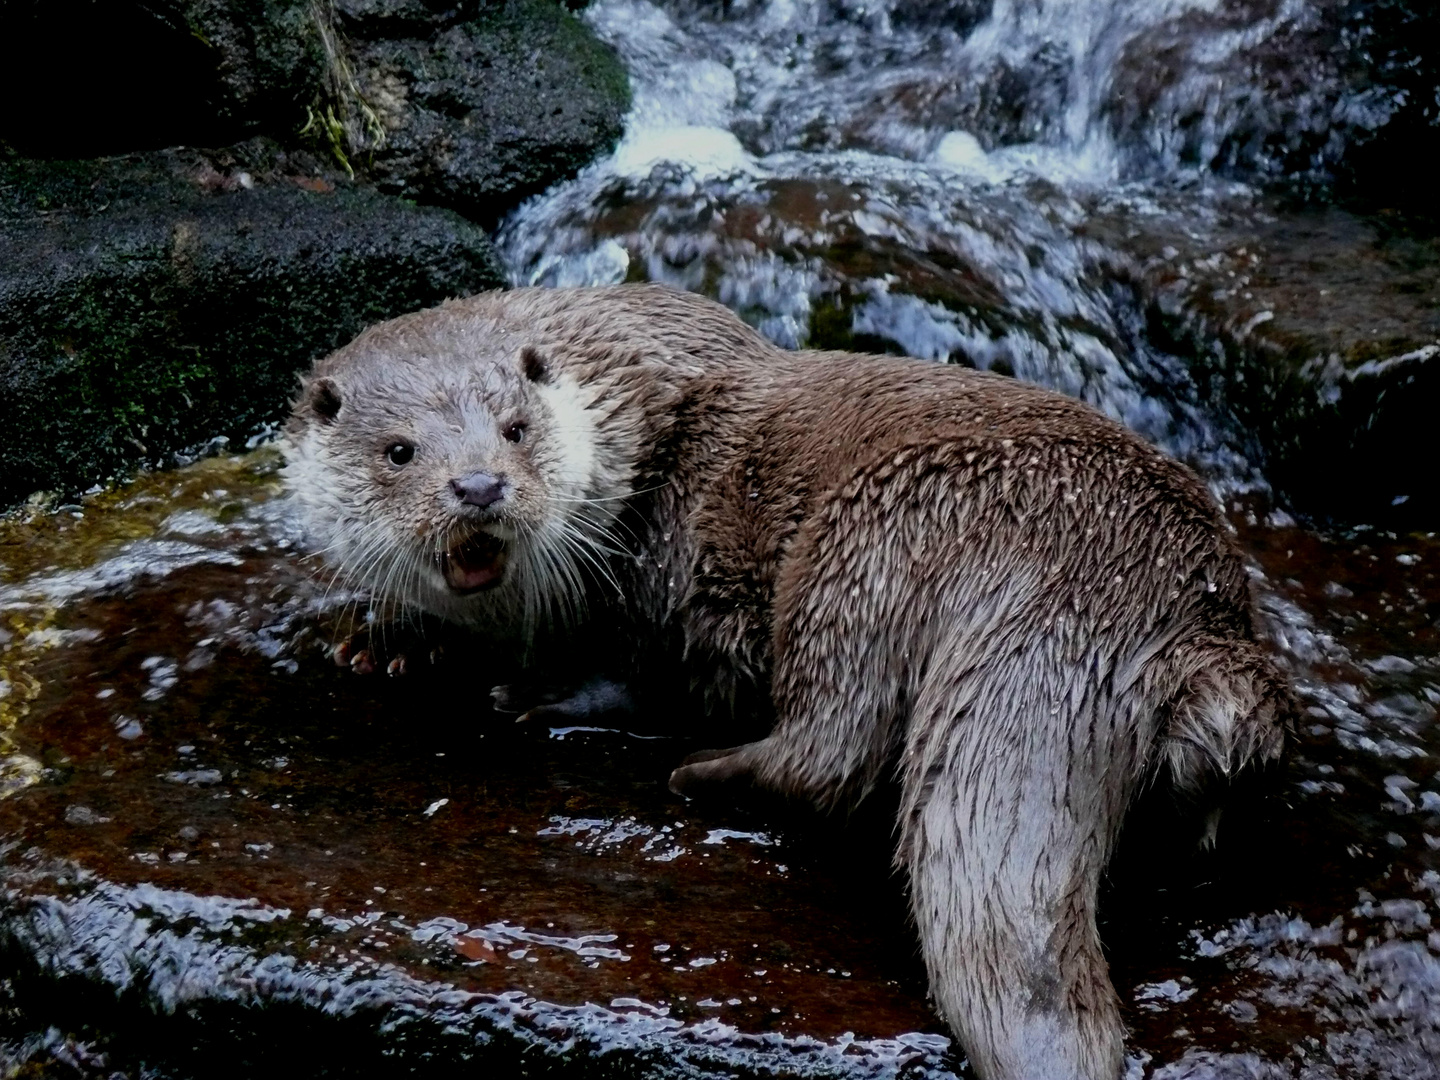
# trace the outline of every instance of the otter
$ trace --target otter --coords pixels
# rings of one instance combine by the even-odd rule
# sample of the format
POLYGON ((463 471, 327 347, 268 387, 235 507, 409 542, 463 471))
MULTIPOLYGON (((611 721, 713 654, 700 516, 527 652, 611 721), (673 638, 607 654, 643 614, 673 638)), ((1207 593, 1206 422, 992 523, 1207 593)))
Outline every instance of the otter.
POLYGON ((1112 1080, 1123 1072, 1123 1025, 1096 929, 1097 890, 1127 812, 1141 791, 1162 782, 1203 809, 1238 776, 1279 758, 1294 701, 1256 636, 1246 570, 1212 496, 1190 471, 1084 403, 998 375, 905 358, 777 349, 720 304, 658 286, 485 293, 382 323, 314 366, 288 424, 289 481, 311 531, 340 570, 380 594, 445 618, 524 639, 542 625, 575 624, 595 615, 622 621, 637 686, 658 668, 683 669, 724 744, 738 712, 763 707, 772 726, 760 740, 692 756, 669 779, 679 794, 745 783, 831 809, 853 807, 888 779, 899 783, 896 861, 904 870, 935 1003, 984 1080, 1112 1080))

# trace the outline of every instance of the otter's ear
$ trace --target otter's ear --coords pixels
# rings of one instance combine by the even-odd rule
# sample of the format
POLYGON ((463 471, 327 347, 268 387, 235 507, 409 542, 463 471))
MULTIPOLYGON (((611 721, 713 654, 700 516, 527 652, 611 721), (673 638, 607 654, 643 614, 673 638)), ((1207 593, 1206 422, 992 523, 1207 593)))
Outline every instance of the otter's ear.
POLYGON ((339 412, 342 403, 339 391, 334 382, 327 378, 313 380, 306 389, 305 398, 306 409, 324 424, 332 423, 339 412))
POLYGON ((520 362, 523 373, 528 380, 537 383, 545 383, 549 381, 551 372, 547 361, 535 347, 527 345, 520 350, 520 362))

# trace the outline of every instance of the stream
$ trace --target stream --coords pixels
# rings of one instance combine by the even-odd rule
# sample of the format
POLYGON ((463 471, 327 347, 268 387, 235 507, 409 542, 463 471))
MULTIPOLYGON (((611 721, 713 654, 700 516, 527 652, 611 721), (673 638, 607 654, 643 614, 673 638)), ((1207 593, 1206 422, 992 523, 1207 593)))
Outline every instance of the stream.
POLYGON ((514 284, 573 285, 649 279, 707 293, 736 310, 779 345, 876 349, 994 369, 1077 396, 1147 436, 1229 488, 1262 486, 1245 433, 1205 408, 1183 361, 1148 342, 1131 258, 1093 236, 1106 225, 1134 237, 1175 227, 1196 238, 1259 196, 1230 177, 1285 169, 1284 146, 1305 143, 1309 126, 1370 110, 1383 119, 1384 103, 1347 99, 1323 77, 1293 105, 1295 130, 1270 130, 1259 87, 1233 81, 1245 73, 1264 76, 1266 47, 1300 31, 1318 16, 1306 2, 1220 4, 1212 0, 1022 0, 853 3, 848 0, 655 4, 639 0, 603 0, 586 13, 599 34, 615 46, 631 69, 635 100, 624 138, 612 156, 525 205, 500 230, 500 247, 514 284), (1150 67, 1146 50, 1178 40, 1204 61, 1173 71, 1150 67))
MULTIPOLYGON (((474 702, 512 674, 450 642, 434 666, 400 679, 352 676, 326 655, 366 606, 318 577, 281 493, 273 447, 137 479, 54 511, 0 522, 0 971, 0 1064, 61 1076, 181 1077, 306 1072, 579 1076, 968 1077, 962 1053, 930 1010, 882 811, 837 823, 774 807, 696 808, 668 794, 664 776, 693 747, 658 724, 634 730, 519 726, 474 702)), ((555 286, 657 280, 715 296, 781 345, 891 351, 1000 371, 1080 397, 1196 467, 1222 502, 1250 563, 1265 631, 1304 707, 1285 769, 1222 824, 1218 851, 1190 859, 1145 836, 1131 843, 1105 892, 1101 930, 1129 1028, 1127 1077, 1408 1080, 1440 1076, 1440 550, 1435 533, 1298 523, 1272 489, 1254 436, 1199 385, 1187 360, 1150 340, 1134 240, 1175 234, 1200 240, 1270 206, 1265 185, 1322 170, 1350 133, 1378 125, 1395 102, 1349 89, 1323 57, 1284 111, 1266 109, 1266 89, 1331 10, 1320 0, 673 0, 597 0, 583 15, 630 67, 635 103, 615 152, 527 203, 502 223, 496 242, 512 283, 555 286)))

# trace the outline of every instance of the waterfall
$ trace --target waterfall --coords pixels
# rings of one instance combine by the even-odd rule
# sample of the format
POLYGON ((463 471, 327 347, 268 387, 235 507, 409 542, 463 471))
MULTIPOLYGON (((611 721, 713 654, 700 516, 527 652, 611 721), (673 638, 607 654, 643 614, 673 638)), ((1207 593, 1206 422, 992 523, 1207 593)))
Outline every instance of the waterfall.
POLYGON ((1318 168, 1327 159, 1310 134, 1335 130, 1337 115, 1379 123, 1383 106, 1344 95, 1336 61, 1310 62, 1332 26, 1319 0, 882 0, 741 0, 656 4, 641 0, 598 0, 585 13, 595 30, 618 50, 631 70, 634 98, 624 137, 611 156, 521 207, 500 229, 500 247, 514 284, 573 285, 650 279, 704 292, 729 305, 777 343, 893 351, 1003 371, 1080 397, 1201 468, 1222 488, 1261 485, 1245 434, 1204 406, 1184 361, 1147 341, 1131 256, 1105 237, 1164 224, 1196 232, 1214 201, 1253 198, 1245 179, 1273 173, 1299 155, 1318 168), (1303 66, 1309 81, 1281 102, 1266 97, 1273 84, 1303 66))

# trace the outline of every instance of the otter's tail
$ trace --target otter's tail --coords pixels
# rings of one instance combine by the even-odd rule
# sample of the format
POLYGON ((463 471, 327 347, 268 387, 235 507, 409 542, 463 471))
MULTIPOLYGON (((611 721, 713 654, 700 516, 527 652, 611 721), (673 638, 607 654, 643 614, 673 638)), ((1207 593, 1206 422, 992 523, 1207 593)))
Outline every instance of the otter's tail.
POLYGON ((1173 649, 1149 671, 1119 685, 1076 685, 1073 664, 1036 652, 994 667, 956 650, 927 671, 912 717, 903 765, 901 837, 897 858, 909 872, 914 914, 938 1010, 955 1030, 977 1074, 985 1080, 1116 1080, 1123 1068, 1123 1025, 1098 938, 1095 916, 1098 886, 1133 795, 1160 769, 1168 769, 1177 787, 1193 792, 1279 754, 1288 699, 1283 685, 1259 650, 1245 642, 1218 641, 1173 649), (980 666, 1020 673, 1002 685, 972 676, 980 666))

